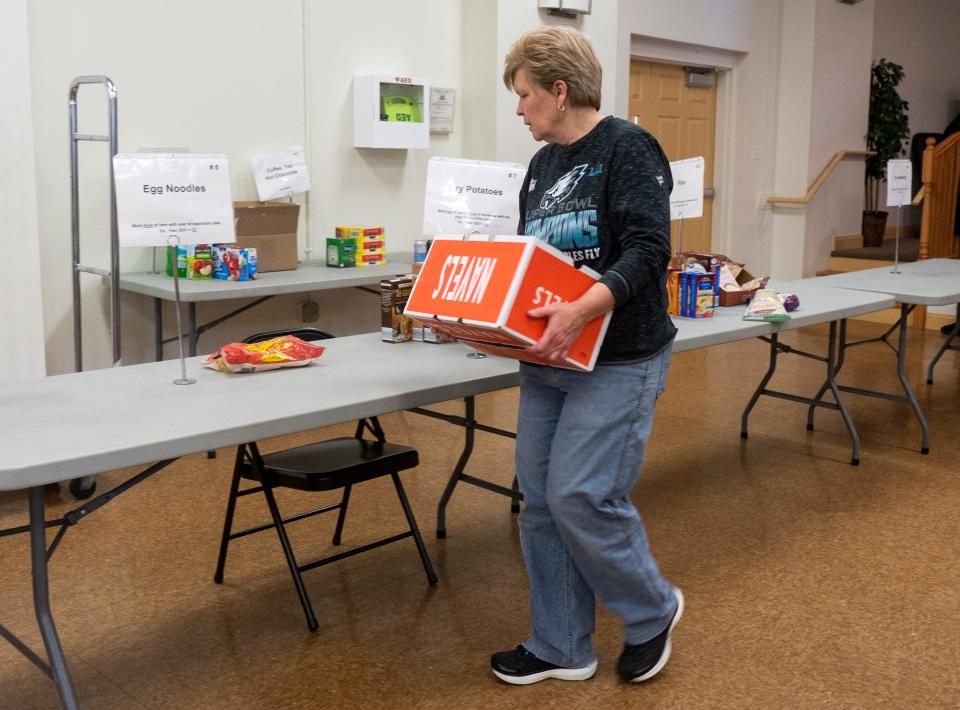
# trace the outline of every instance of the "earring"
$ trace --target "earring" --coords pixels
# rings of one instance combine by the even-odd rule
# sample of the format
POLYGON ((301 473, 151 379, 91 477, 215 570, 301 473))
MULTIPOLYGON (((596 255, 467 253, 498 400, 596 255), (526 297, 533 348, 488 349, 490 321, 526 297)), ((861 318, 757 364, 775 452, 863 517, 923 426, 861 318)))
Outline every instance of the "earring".
POLYGON ((558 104, 557 106, 557 110, 562 112, 563 111, 565 110, 565 106, 561 104, 558 104))

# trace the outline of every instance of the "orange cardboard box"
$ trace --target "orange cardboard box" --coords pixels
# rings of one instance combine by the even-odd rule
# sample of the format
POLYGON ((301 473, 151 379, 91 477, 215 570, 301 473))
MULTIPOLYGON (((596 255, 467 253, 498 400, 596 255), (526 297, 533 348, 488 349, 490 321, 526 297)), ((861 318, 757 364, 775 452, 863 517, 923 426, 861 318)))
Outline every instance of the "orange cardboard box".
MULTIPOLYGON (((428 324, 434 321, 446 332, 469 345, 493 354, 534 362, 544 362, 528 354, 525 348, 539 340, 546 326, 546 320, 528 317, 527 311, 542 305, 576 300, 599 279, 599 274, 585 267, 575 268, 571 258, 537 238, 528 236, 440 235, 435 238, 405 308, 404 313, 428 324)), ((566 367, 586 371, 593 370, 610 318, 608 313, 588 323, 572 347, 566 361, 566 367)))

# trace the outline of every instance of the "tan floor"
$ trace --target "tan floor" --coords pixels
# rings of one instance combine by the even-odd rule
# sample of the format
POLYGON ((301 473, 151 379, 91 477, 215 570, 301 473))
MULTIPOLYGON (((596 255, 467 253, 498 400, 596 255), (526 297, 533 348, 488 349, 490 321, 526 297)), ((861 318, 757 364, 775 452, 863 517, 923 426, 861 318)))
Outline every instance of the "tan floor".
MULTIPOLYGON (((930 387, 921 368, 942 340, 934 333, 911 333, 910 378, 932 423, 931 455, 919 455, 920 429, 905 405, 851 396, 847 399, 864 440, 862 466, 849 466, 849 442, 837 413, 820 410, 815 433, 805 431, 805 407, 764 398, 755 411, 749 441, 739 439, 739 413, 763 372, 768 351, 755 340, 677 355, 659 410, 643 476, 634 493, 663 572, 687 593, 687 613, 674 634, 674 657, 658 679, 637 687, 617 683, 614 667, 621 641, 617 618, 601 610, 596 641, 601 664, 595 679, 580 683, 547 682, 523 688, 502 685, 488 671, 488 654, 521 642, 528 628, 526 584, 513 516, 505 499, 462 485, 449 508, 447 540, 435 540, 435 505, 460 449, 459 429, 405 412, 382 418, 390 438, 419 447, 422 464, 404 478, 442 581, 429 589, 410 540, 305 574, 322 627, 309 634, 272 532, 240 540, 232 548, 223 587, 211 583, 232 455, 224 449, 216 460, 191 455, 92 515, 67 535, 51 564, 54 610, 83 708, 311 708, 650 707, 683 708, 806 707, 923 708, 960 706, 960 464, 960 358, 947 353, 930 387)), ((32 611, 26 536, 1 539, 0 622, 41 650, 32 611)), ((343 543, 364 542, 402 528, 402 517, 387 480, 357 487, 343 543)), ((56 694, 48 679, 0 639, 0 708, 56 708, 56 694)), ((881 345, 854 350, 844 383, 895 389, 892 354, 881 345)), ((512 441, 481 434, 470 472, 508 484, 512 476, 512 441)), ((305 559, 327 549, 334 519, 323 516, 296 524, 293 543, 305 559)), ((821 381, 819 364, 787 358, 774 386, 810 394, 821 381)), ((479 419, 510 429, 516 412, 516 390, 479 398, 479 419)), ((24 521, 25 496, 7 493, 0 496, 0 527, 24 521)), ((785 341, 811 349, 824 347, 824 328, 788 335, 785 341)), ((262 519, 262 499, 242 499, 241 520, 262 519)), ((63 512, 75 504, 54 487, 47 496, 52 511, 63 512)), ((313 433, 263 443, 265 451, 312 439, 313 433)), ((101 491, 129 471, 100 476, 101 491)), ((879 326, 853 325, 852 334, 875 333, 879 326)))

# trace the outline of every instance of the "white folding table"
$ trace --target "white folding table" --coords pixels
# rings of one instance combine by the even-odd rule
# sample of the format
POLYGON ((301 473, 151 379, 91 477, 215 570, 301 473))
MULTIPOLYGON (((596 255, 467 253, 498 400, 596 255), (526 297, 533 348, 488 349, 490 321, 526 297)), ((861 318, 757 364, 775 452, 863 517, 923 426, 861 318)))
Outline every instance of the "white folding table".
MULTIPOLYGON (((261 273, 253 281, 237 282, 218 280, 179 280, 180 300, 188 305, 187 334, 188 342, 187 355, 197 356, 197 342, 200 335, 219 324, 278 295, 343 288, 378 289, 380 280, 410 273, 412 257, 410 251, 387 254, 388 262, 383 265, 347 268, 331 268, 322 263, 301 263, 296 270, 261 273), (201 326, 197 322, 197 303, 251 298, 255 300, 201 326)), ((162 301, 175 301, 174 281, 163 273, 141 273, 121 273, 118 286, 121 290, 154 298, 155 360, 163 360, 163 345, 177 338, 163 338, 162 301)))
MULTIPOLYGON (((932 384, 934 367, 947 349, 957 349, 952 343, 960 330, 960 260, 948 259, 931 259, 899 265, 897 273, 890 266, 808 279, 803 282, 835 288, 890 295, 900 306, 900 315, 896 323, 880 336, 850 343, 846 343, 846 327, 841 327, 839 354, 837 370, 842 367, 847 348, 882 341, 897 352, 897 373, 905 396, 848 387, 841 388, 845 392, 909 403, 922 429, 921 453, 929 453, 929 426, 905 375, 905 355, 907 344, 907 317, 918 305, 931 306, 958 304, 958 321, 950 335, 929 364, 926 383, 932 384), (894 332, 898 332, 898 343, 896 348, 887 341, 894 332)), ((808 416, 808 428, 812 428, 813 411, 812 407, 808 416)), ((823 395, 826 389, 822 387, 818 397, 823 395)))
POLYGON ((741 438, 748 439, 748 417, 762 395, 808 405, 811 410, 817 407, 839 411, 850 436, 852 446, 851 465, 859 465, 861 447, 858 433, 841 396, 842 387, 836 382, 835 376, 838 369, 837 330, 845 331, 847 318, 892 307, 894 300, 890 295, 853 291, 844 291, 822 287, 807 280, 788 282, 769 281, 767 288, 783 293, 795 293, 799 299, 800 307, 791 314, 790 320, 781 323, 751 322, 741 320, 746 307, 720 308, 712 318, 694 320, 683 318, 674 320, 679 330, 674 347, 677 352, 756 336, 770 345, 770 356, 768 368, 741 415, 741 438), (826 371, 824 389, 812 398, 767 388, 775 373, 779 355, 796 355, 824 363, 826 371), (779 337, 783 331, 829 322, 829 336, 826 356, 808 353, 781 343, 779 337), (823 401, 825 389, 830 389, 836 402, 823 401))
MULTIPOLYGON (((0 633, 55 681, 65 708, 77 707, 49 604, 47 562, 68 529, 123 492, 153 475, 184 455, 405 409, 450 421, 466 429, 466 443, 438 506, 438 537, 445 536, 444 508, 459 480, 510 496, 515 506, 520 492, 464 474, 476 429, 511 437, 515 434, 479 424, 473 417, 473 396, 519 385, 518 363, 503 358, 465 358, 471 350, 459 344, 383 344, 378 333, 323 340, 326 351, 319 362, 308 367, 235 376, 201 368, 199 357, 187 360, 188 373, 199 381, 193 386, 176 386, 171 382, 180 375, 178 361, 166 361, 56 376, 6 385, 0 393, 0 490, 28 489, 29 525, 0 531, 0 536, 30 533, 34 603, 50 666, 0 625, 0 633), (144 471, 55 520, 45 520, 43 485, 131 466, 148 465, 144 471), (467 401, 465 418, 423 410, 424 405, 462 397, 467 401), (47 527, 60 528, 48 548, 45 533, 47 527)), ((798 293, 802 305, 789 322, 778 324, 742 321, 743 308, 721 309, 715 318, 694 321, 680 318, 675 352, 756 337, 771 343, 771 365, 743 414, 742 434, 745 438, 748 413, 762 395, 808 403, 812 400, 765 389, 781 353, 797 353, 827 363, 827 380, 833 383, 836 324, 844 318, 892 306, 893 298, 882 294, 828 289, 801 282, 773 286, 798 293), (801 353, 777 342, 780 332, 829 321, 830 345, 827 358, 801 353)), ((841 399, 838 387, 831 385, 838 404, 821 402, 816 405, 841 410, 853 441, 855 459, 859 456, 859 438, 841 399)))
POLYGON ((34 603, 50 666, 0 625, 0 634, 55 680, 64 707, 76 708, 75 698, 49 606, 47 562, 67 530, 108 501, 187 454, 290 433, 514 386, 519 382, 517 363, 494 358, 468 359, 462 345, 390 344, 381 342, 379 333, 323 341, 326 351, 318 363, 308 367, 243 375, 242 385, 232 376, 200 367, 201 358, 187 360, 188 371, 199 381, 190 387, 171 384, 179 375, 179 361, 168 361, 76 373, 5 385, 0 394, 0 447, 5 452, 0 465, 0 490, 29 489, 29 522, 27 526, 0 531, 0 535, 30 532, 34 603), (148 462, 152 464, 141 473, 56 520, 45 521, 43 485, 148 462), (45 536, 46 527, 60 527, 48 549, 45 536))

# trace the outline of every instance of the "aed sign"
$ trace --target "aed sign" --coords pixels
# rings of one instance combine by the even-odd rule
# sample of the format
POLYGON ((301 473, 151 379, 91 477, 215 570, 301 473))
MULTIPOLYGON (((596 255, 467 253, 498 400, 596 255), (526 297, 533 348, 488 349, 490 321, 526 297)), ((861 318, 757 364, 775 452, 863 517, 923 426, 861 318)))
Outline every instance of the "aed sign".
POLYGON ((162 246, 173 244, 223 243, 235 241, 234 223, 228 159, 223 154, 119 153, 113 158, 118 228, 120 245, 129 247, 162 246))
MULTIPOLYGON (((576 300, 596 282, 600 275, 585 267, 575 268, 570 257, 534 237, 474 235, 465 239, 459 235, 441 235, 435 239, 405 307, 405 314, 438 327, 472 347, 497 355, 535 362, 544 362, 525 351, 543 335, 547 320, 529 317, 528 312, 540 306, 576 300)), ((589 371, 594 366, 610 317, 609 313, 590 322, 573 345, 564 366, 589 371)))

